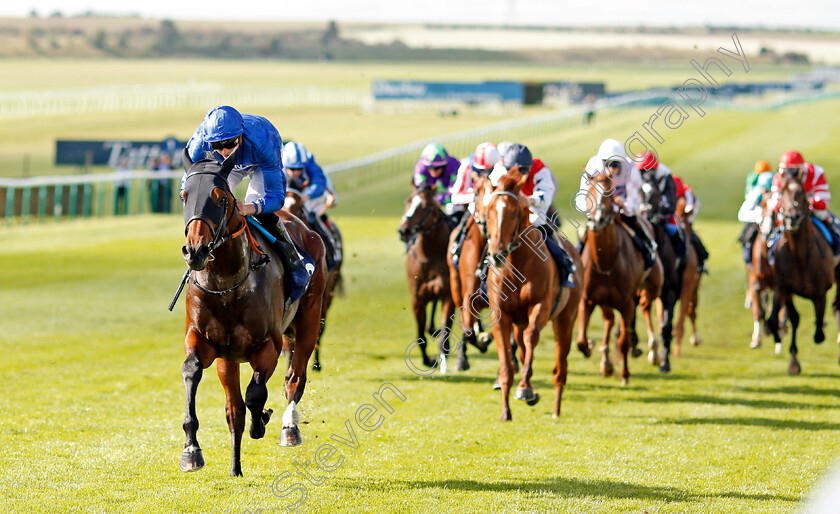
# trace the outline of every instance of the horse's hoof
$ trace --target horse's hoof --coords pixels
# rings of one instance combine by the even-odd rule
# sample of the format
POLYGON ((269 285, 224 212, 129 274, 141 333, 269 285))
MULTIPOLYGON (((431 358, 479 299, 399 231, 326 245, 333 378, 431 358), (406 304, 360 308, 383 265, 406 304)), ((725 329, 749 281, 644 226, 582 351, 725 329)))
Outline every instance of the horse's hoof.
POLYGON ((493 390, 500 390, 501 388, 501 386, 498 380, 499 379, 497 379, 492 386, 493 390))
POLYGON ((313 371, 320 372, 322 368, 320 363, 319 362, 315 362, 314 364, 313 362, 312 369, 313 371))
POLYGON ((482 347, 486 349, 481 352, 486 351, 486 350, 493 341, 493 337, 492 333, 488 332, 482 332, 484 333, 479 333, 477 339, 478 343, 483 346, 476 346, 480 351, 482 347))
POLYGON ((775 354, 777 355, 781 355, 782 351, 782 344, 780 343, 775 343, 775 354))
POLYGON ((481 335, 479 337, 475 337, 475 336, 471 338, 470 343, 482 353, 486 353, 488 349, 489 343, 488 339, 486 337, 482 338, 481 335))
POLYGON ((279 445, 286 447, 290 447, 297 446, 302 444, 302 437, 299 428, 295 426, 290 428, 283 428, 281 432, 279 445))
POLYGON ((671 366, 669 360, 666 359, 661 363, 659 367, 659 371, 663 373, 667 373, 671 371, 671 366))
POLYGON ((659 353, 654 350, 650 350, 648 354, 648 359, 649 363, 653 366, 658 366, 660 363, 659 353))
POLYGON ((675 357, 677 357, 679 356, 681 352, 681 348, 679 344, 676 344, 674 347, 673 353, 675 357))
POLYGON ((816 344, 820 344, 825 341, 826 337, 823 331, 818 331, 820 332, 815 333, 814 339, 814 343, 816 344))
POLYGON ((205 463, 201 449, 196 446, 190 446, 192 447, 185 448, 181 455, 180 464, 180 469, 185 472, 195 471, 204 467, 205 463))
POLYGON ((788 371, 789 375, 796 376, 794 375, 799 375, 801 372, 801 367, 798 361, 792 361, 789 366, 788 371))
POLYGON ((751 340, 750 347, 752 349, 757 349, 761 347, 761 341, 759 340, 753 340, 752 342, 751 340))
POLYGON ((579 351, 587 358, 591 357, 591 349, 587 343, 585 342, 578 342, 577 345, 579 351))
POLYGON ((607 361, 601 363, 600 371, 604 377, 609 377, 613 375, 614 373, 614 367, 611 362, 607 361))
POLYGON ((508 411, 503 411, 500 417, 500 421, 505 422, 513 421, 512 420, 512 415, 509 409, 508 411))
POLYGON ((637 358, 642 355, 643 351, 640 349, 636 347, 635 347, 631 349, 631 355, 633 358, 637 358))
POLYGON ((514 394, 514 399, 524 401, 529 405, 534 405, 539 402, 540 398, 539 394, 535 393, 532 388, 517 388, 514 394))
POLYGON ((456 369, 459 371, 469 371, 470 367, 469 361, 466 355, 462 355, 464 356, 459 356, 456 360, 456 369))
POLYGON ((436 361, 424 356, 423 361, 424 365, 427 367, 432 368, 436 366, 436 361))
POLYGON ((623 387, 627 387, 629 384, 629 378, 627 377, 623 377, 621 381, 621 386, 623 387))
POLYGON ((702 339, 699 334, 695 334, 690 337, 690 344, 693 346, 698 346, 702 343, 702 339))

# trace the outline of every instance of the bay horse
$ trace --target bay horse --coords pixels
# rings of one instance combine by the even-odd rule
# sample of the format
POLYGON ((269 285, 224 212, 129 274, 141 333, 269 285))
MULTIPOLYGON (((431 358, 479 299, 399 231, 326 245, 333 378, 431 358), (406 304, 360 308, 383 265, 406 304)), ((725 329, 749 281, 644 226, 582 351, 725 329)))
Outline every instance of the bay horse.
MULTIPOLYGON (((408 244, 406 256, 406 271, 409 288, 412 298, 412 309, 416 324, 417 335, 425 366, 433 367, 437 364, 428 355, 426 325, 427 318, 426 307, 428 303, 440 302, 443 320, 442 337, 443 346, 440 358, 441 372, 446 372, 446 355, 448 351, 448 335, 453 320, 454 304, 450 287, 449 267, 447 263, 448 243, 451 230, 448 220, 434 196, 434 190, 430 187, 422 187, 414 189, 405 202, 405 209, 398 231, 401 240, 408 244)), ((428 335, 434 337, 441 332, 429 331, 428 335)), ((433 319, 428 325, 433 328, 433 319)))
MULTIPOLYGON (((320 358, 320 343, 326 327, 326 316, 336 293, 341 293, 343 281, 341 271, 343 259, 338 257, 333 268, 327 270, 322 304, 321 309, 322 316, 320 333, 314 349, 312 369, 319 372, 322 368, 320 358)), ((286 194, 286 200, 283 210, 295 216, 303 222, 309 229, 314 231, 306 212, 300 190, 288 188, 286 194)), ((334 221, 330 220, 327 227, 331 232, 340 247, 342 239, 340 230, 334 221)))
POLYGON ((306 381, 307 364, 320 331, 321 307, 325 278, 324 247, 319 237, 291 214, 281 212, 280 217, 291 237, 316 263, 308 288, 301 298, 287 305, 283 263, 261 235, 251 237, 246 221, 239 213, 227 179, 238 154, 236 150, 221 164, 211 158, 192 163, 185 151, 184 162, 187 170, 184 192, 185 243, 182 248, 182 255, 189 269, 189 287, 186 293, 186 311, 185 360, 181 369, 186 392, 186 411, 183 427, 187 438, 180 462, 181 471, 193 471, 204 467, 204 458, 197 439, 196 392, 203 373, 215 360, 218 374, 226 395, 226 416, 232 439, 231 476, 242 475, 240 454, 246 407, 251 413, 250 436, 255 439, 262 438, 273 411, 264 407, 268 397, 267 382, 275 371, 279 355, 285 344, 294 350, 285 378, 285 392, 288 405, 284 413, 280 441, 281 446, 301 445, 297 404, 301 401, 306 381), (240 363, 248 363, 254 371, 243 401, 240 389, 240 363), (270 262, 257 261, 258 250, 269 254, 270 262))
POLYGON ((677 218, 684 228, 686 236, 686 256, 682 287, 679 298, 679 310, 674 327, 674 336, 675 342, 674 355, 679 356, 684 333, 684 328, 686 316, 690 320, 692 332, 689 341, 692 346, 698 346, 702 341, 696 323, 700 284, 702 277, 702 273, 698 266, 699 260, 696 249, 691 242, 693 234, 693 225, 691 221, 692 210, 686 211, 685 197, 680 197, 677 202, 676 212, 677 218))
POLYGON ((804 186, 795 178, 783 178, 780 183, 779 214, 783 222, 781 233, 775 249, 775 281, 773 305, 770 316, 765 323, 777 344, 782 343, 778 328, 780 310, 785 306, 791 325, 790 359, 788 373, 795 376, 801 373, 801 366, 797 358, 796 340, 799 317, 793 301, 794 294, 810 300, 814 304, 816 328, 814 341, 817 345, 825 340, 824 321, 827 293, 835 281, 834 271, 836 263, 830 245, 823 236, 817 234, 817 229, 810 219, 810 207, 804 186))
MULTIPOLYGON (((671 370, 670 359, 670 354, 673 332, 675 305, 682 291, 683 275, 686 263, 685 258, 679 259, 676 254, 676 250, 666 228, 666 217, 659 212, 661 194, 658 187, 651 176, 643 176, 642 193, 643 200, 642 211, 653 227, 654 236, 657 244, 657 252, 662 263, 663 271, 663 279, 661 292, 659 296, 662 306, 661 335, 663 350, 659 367, 660 372, 666 373, 671 370)), ((690 246, 690 241, 686 240, 686 247, 690 246)), ((648 323, 649 329, 652 324, 648 323)))
MULTIPOLYGON (((534 391, 531 383, 534 353, 542 329, 550 320, 553 324, 555 344, 555 362, 553 370, 555 393, 553 416, 560 416, 562 394, 567 378, 567 359, 571 344, 573 327, 582 288, 564 288, 555 262, 551 257, 545 258, 549 253, 540 233, 529 224, 528 200, 520 193, 528 178, 527 173, 515 179, 515 167, 506 175, 501 177, 485 205, 477 203, 487 220, 488 250, 491 260, 487 281, 489 302, 499 311, 499 321, 492 326, 500 363, 499 381, 502 392, 502 406, 501 421, 512 421, 509 399, 514 373, 511 344, 505 344, 513 335, 519 348, 522 361, 521 376, 514 398, 535 406, 541 397, 534 391)), ((575 281, 580 285, 583 279, 579 254, 567 240, 560 242, 576 264, 575 281)))
MULTIPOLYGON (((604 337, 601 348, 602 357, 600 369, 604 376, 609 376, 614 372, 609 356, 609 340, 614 321, 613 309, 620 312, 621 322, 617 346, 623 357, 622 384, 627 386, 630 377, 628 358, 637 339, 635 335, 636 306, 637 301, 649 320, 654 300, 659 297, 662 288, 663 274, 662 263, 658 256, 653 266, 649 270, 644 270, 644 258, 634 244, 630 229, 620 219, 619 209, 614 197, 604 193, 615 190, 612 181, 607 174, 601 173, 589 179, 588 195, 593 204, 587 219, 587 233, 582 256, 583 283, 578 316, 578 349, 588 358, 591 352, 587 331, 590 317, 596 305, 601 308, 605 321, 604 337)), ((656 348, 650 347, 650 359, 656 358, 656 348)))
MULTIPOLYGON (((767 312, 765 296, 775 289, 775 268, 770 264, 766 239, 762 231, 758 230, 752 247, 751 260, 747 267, 748 281, 748 298, 753 317, 753 331, 751 339, 750 348, 755 349, 761 347, 762 331, 772 335, 769 327, 765 327, 765 319, 767 312)), ((779 331, 783 331, 786 324, 785 313, 780 320, 779 331)), ((762 202, 765 211, 765 216, 774 214, 767 212, 766 195, 762 202)), ((782 348, 780 342, 776 347, 776 353, 780 355, 782 348)))

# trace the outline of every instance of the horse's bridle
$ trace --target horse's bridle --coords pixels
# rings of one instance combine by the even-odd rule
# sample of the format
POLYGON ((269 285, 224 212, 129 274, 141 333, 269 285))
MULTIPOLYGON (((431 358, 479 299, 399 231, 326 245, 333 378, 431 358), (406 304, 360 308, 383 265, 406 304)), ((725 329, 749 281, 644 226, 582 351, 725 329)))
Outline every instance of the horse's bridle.
MULTIPOLYGON (((231 193, 229 187, 226 187, 222 205, 221 215, 218 221, 211 220, 206 216, 199 214, 192 216, 186 224, 185 230, 193 221, 198 220, 207 224, 211 231, 212 239, 208 246, 209 250, 208 261, 211 262, 216 258, 213 255, 213 251, 228 241, 232 240, 242 234, 247 228, 247 222, 241 218, 242 228, 233 234, 227 234, 227 227, 229 222, 238 212, 236 208, 232 210, 230 216, 227 215, 228 205, 228 198, 231 193), (216 229, 212 228, 215 223, 216 229)), ((213 290, 200 285, 193 275, 191 269, 189 272, 189 279, 198 289, 206 293, 217 295, 221 295, 233 291, 246 282, 252 268, 249 265, 246 270, 246 275, 233 286, 224 290, 213 290)), ((209 172, 198 172, 198 174, 214 174, 209 172)))
MULTIPOLYGON (((519 207, 518 212, 517 221, 511 240, 506 247, 501 253, 502 256, 506 258, 520 247, 522 243, 519 232, 522 224, 522 209, 519 205, 519 196, 513 192, 507 191, 494 191, 496 192, 489 193, 490 197, 497 196, 508 196, 514 198, 519 207)), ((489 241, 489 233, 485 238, 489 241)), ((486 231, 486 220, 484 223, 486 231)), ((489 202, 487 206, 489 210, 489 202)))
POLYGON ((792 208, 796 214, 792 216, 786 213, 786 208, 780 205, 779 209, 779 213, 784 221, 786 230, 795 231, 799 229, 803 221, 806 217, 806 210, 800 208, 800 202, 793 200, 789 208, 792 208))
MULTIPOLYGON (((427 214, 422 219, 422 221, 418 222, 413 229, 399 232, 401 235, 409 240, 409 246, 413 243, 416 238, 416 236, 427 233, 437 226, 442 221, 444 217, 443 213, 437 208, 432 205, 427 214), (440 215, 427 226, 423 226, 428 223, 430 218, 435 214, 435 210, 440 215)), ((413 215, 408 219, 413 219, 413 215)))

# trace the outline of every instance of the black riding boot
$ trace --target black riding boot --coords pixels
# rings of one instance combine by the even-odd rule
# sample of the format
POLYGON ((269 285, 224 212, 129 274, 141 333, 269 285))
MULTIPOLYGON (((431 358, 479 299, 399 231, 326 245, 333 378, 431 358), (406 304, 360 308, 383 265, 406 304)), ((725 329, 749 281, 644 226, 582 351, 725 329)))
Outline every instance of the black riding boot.
POLYGON ((634 241, 642 253, 644 264, 644 269, 648 269, 652 267, 656 259, 655 243, 649 237, 646 232, 640 224, 636 216, 629 216, 622 214, 621 219, 634 231, 634 241))
POLYGON ((309 224, 313 229, 321 238, 325 246, 327 268, 330 270, 334 268, 335 264, 335 249, 333 244, 331 235, 327 233, 324 227, 323 227, 314 213, 309 213, 309 224))
POLYGON ((280 221, 277 215, 273 213, 263 213, 255 216, 262 226, 272 234, 276 239, 273 245, 278 252, 287 271, 286 275, 289 276, 298 270, 303 268, 304 264, 299 255, 292 241, 289 239, 285 230, 281 230, 278 225, 280 221))
POLYGON ((691 243, 695 250, 697 254, 698 258, 698 267, 701 272, 707 271, 705 264, 709 256, 709 254, 707 250, 697 234, 692 231, 691 239, 691 243))
POLYGON ((465 214, 455 229, 456 235, 452 245, 449 250, 453 257, 453 263, 457 268, 460 255, 461 249, 466 238, 466 234, 468 233, 467 225, 472 216, 468 214, 465 214))

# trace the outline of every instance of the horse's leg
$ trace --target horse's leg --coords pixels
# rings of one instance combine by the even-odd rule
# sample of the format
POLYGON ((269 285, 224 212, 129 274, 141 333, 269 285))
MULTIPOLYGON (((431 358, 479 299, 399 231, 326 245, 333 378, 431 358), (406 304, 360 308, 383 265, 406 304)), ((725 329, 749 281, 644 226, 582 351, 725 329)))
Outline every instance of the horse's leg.
POLYGON ((666 373, 671 370, 670 361, 670 352, 672 337, 674 311, 676 302, 678 289, 672 286, 670 286, 664 296, 663 303, 663 318, 662 331, 663 353, 662 362, 659 367, 659 371, 666 373))
MULTIPOLYGON (((452 353, 452 349, 450 343, 450 337, 455 309, 453 300, 450 292, 446 289, 445 295, 440 298, 442 308, 441 312, 443 319, 442 328, 441 328, 443 340, 441 343, 441 354, 446 357, 452 353)), ((465 345, 461 341, 458 349, 460 357, 465 345)), ((466 367, 462 371, 469 369, 469 365, 466 361, 466 367)), ((466 353, 462 354, 466 359, 466 353)))
POLYGON ((591 356, 591 350, 592 346, 587 338, 587 329, 590 317, 594 308, 594 304, 585 300, 584 298, 581 298, 578 313, 578 329, 577 346, 580 352, 587 358, 591 356))
POLYGON ((305 390, 307 366, 320 330, 320 294, 314 290, 309 292, 301 299, 298 311, 293 321, 295 328, 295 346, 290 367, 287 371, 285 383, 285 389, 286 397, 289 403, 283 415, 280 442, 280 446, 296 446, 302 444, 302 438, 298 425, 300 416, 297 407, 305 390))
POLYGON ((824 294, 816 297, 813 301, 815 312, 816 329, 815 331, 814 340, 815 344, 821 344, 825 339, 824 326, 825 310, 827 301, 824 294))
POLYGON ((533 362, 535 350, 539 340, 539 336, 541 329, 545 322, 543 318, 547 316, 541 314, 541 308, 539 305, 533 308, 529 316, 528 325, 522 329, 516 327, 516 337, 521 350, 524 346, 524 355, 522 356, 523 366, 521 370, 521 379, 514 397, 516 399, 526 401, 528 405, 536 405, 540 399, 540 395, 534 391, 531 382, 531 378, 533 374, 533 362))
POLYGON ((801 367, 797 357, 798 351, 796 343, 797 331, 799 320, 799 316, 793 304, 793 298, 792 295, 787 299, 786 306, 788 315, 791 325, 791 327, 790 361, 788 371, 789 375, 797 375, 801 373, 801 367))
MULTIPOLYGON (((512 350, 509 343, 496 344, 500 363, 500 367, 498 380, 502 394, 502 409, 500 421, 512 421, 512 416, 509 404, 509 394, 513 379, 512 350)), ((502 312, 499 320, 493 328, 494 336, 497 342, 506 342, 510 341, 512 329, 512 321, 510 316, 502 312)))
MULTIPOLYGON (((833 312, 837 322, 839 329, 840 327, 840 264, 834 268, 835 280, 836 287, 835 290, 835 296, 832 304, 833 312)), ((838 345, 840 345, 840 332, 838 332, 837 341, 838 345)))
POLYGON ((690 344, 693 346, 697 346, 702 343, 702 339, 699 333, 696 322, 697 314, 697 309, 699 305, 699 293, 700 279, 698 279, 690 299, 690 304, 688 310, 688 314, 691 324, 692 330, 692 334, 690 337, 690 344))
POLYGON ((269 421, 273 412, 273 409, 264 409, 268 397, 267 382, 274 373, 279 357, 273 344, 269 343, 264 345, 262 349, 251 357, 249 362, 254 372, 246 390, 245 403, 251 415, 251 423, 249 427, 249 434, 251 438, 256 439, 262 438, 265 433, 265 426, 269 421))
POLYGON ((628 363, 628 356, 631 350, 632 343, 629 336, 631 328, 630 324, 635 317, 635 312, 636 308, 635 303, 631 300, 626 303, 620 312, 622 318, 621 331, 618 343, 619 349, 622 353, 623 363, 621 375, 622 377, 622 386, 628 385, 630 375, 628 363))
POLYGON ((642 355, 642 350, 638 348, 638 343, 639 341, 636 329, 637 315, 637 309, 634 307, 637 307, 641 297, 637 294, 634 298, 634 302, 633 317, 630 323, 630 330, 629 334, 628 334, 631 346, 631 356, 636 358, 642 355))
POLYGON ((751 299, 751 307, 753 318, 753 332, 750 344, 750 348, 755 349, 761 347, 762 329, 763 323, 765 331, 768 325, 764 324, 766 314, 761 291, 761 285, 757 277, 750 273, 749 288, 749 292, 751 299))
POLYGON ((429 335, 434 335, 438 330, 435 324, 435 320, 434 320, 436 312, 437 303, 437 299, 433 299, 431 302, 431 312, 428 318, 428 326, 426 330, 429 335))
POLYGON ((648 335, 648 360, 651 365, 656 366, 660 365, 660 358, 657 350, 658 348, 657 331, 653 324, 652 308, 654 303, 650 301, 647 294, 642 294, 639 304, 645 319, 648 335))
POLYGON ((232 447, 230 476, 241 476, 241 444, 245 421, 245 404, 241 396, 239 370, 239 363, 217 359, 217 372, 224 389, 226 397, 225 409, 227 422, 231 433, 232 447))
POLYGON ((418 298, 415 291, 415 295, 412 301, 412 307, 416 323, 418 339, 421 341, 419 345, 422 355, 424 365, 428 367, 433 367, 435 363, 428 357, 427 350, 427 340, 425 331, 426 327, 426 303, 418 298))
POLYGON ((567 377, 567 363, 568 355, 570 351, 575 318, 577 310, 574 305, 570 302, 553 321, 553 325, 555 340, 555 363, 553 371, 554 377, 555 395, 555 399, 553 411, 553 417, 559 417, 561 412, 562 393, 566 383, 567 377))
POLYGON ((614 367, 609 357, 609 344, 612 330, 615 323, 615 316, 612 308, 602 305, 601 308, 602 316, 604 320, 604 334, 600 350, 602 354, 602 359, 600 365, 600 370, 603 376, 606 377, 612 376, 614 372, 614 367))
POLYGON ((185 446, 180 461, 180 469, 185 472, 201 469, 204 465, 204 460, 202 452, 197 440, 197 431, 199 427, 195 406, 195 399, 198 385, 203 375, 203 369, 207 368, 216 357, 216 351, 206 340, 191 329, 186 334, 185 345, 187 356, 182 366, 182 376, 186 392, 186 410, 183 426, 186 436, 185 446))

